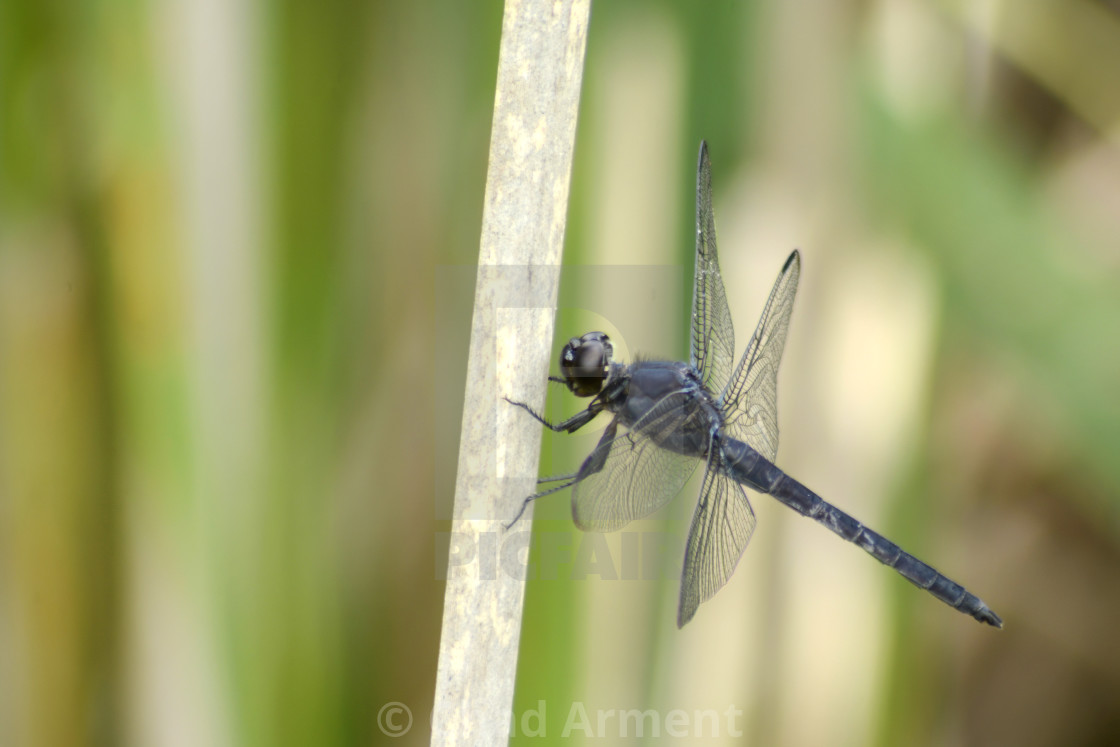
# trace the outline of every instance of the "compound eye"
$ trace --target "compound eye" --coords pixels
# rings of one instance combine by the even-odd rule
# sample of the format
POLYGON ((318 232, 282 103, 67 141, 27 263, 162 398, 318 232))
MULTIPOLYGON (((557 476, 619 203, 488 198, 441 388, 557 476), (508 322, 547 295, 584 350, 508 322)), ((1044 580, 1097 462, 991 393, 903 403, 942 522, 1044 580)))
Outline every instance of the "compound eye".
POLYGON ((580 397, 591 397, 600 393, 605 383, 614 349, 607 335, 601 332, 589 332, 578 338, 573 338, 566 344, 561 353, 560 364, 561 371, 571 392, 580 397))

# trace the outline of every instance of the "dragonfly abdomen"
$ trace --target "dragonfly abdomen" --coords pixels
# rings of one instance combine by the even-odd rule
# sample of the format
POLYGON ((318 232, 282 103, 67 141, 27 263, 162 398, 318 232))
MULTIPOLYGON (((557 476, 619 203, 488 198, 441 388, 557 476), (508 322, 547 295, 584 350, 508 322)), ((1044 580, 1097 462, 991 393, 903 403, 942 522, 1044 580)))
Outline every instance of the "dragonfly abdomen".
POLYGON ((959 584, 909 553, 843 511, 826 502, 806 487, 783 473, 773 484, 771 495, 803 514, 812 518, 843 538, 856 544, 882 563, 892 568, 913 584, 923 589, 950 606, 994 627, 1002 627, 1002 621, 986 604, 959 584))
POLYGON ((739 482, 761 492, 768 493, 797 512, 813 519, 844 539, 854 543, 880 562, 892 568, 909 581, 954 608, 990 625, 1002 628, 1002 621, 986 604, 963 587, 843 511, 825 501, 805 486, 787 475, 751 447, 735 440, 724 439, 721 444, 728 473, 739 482))

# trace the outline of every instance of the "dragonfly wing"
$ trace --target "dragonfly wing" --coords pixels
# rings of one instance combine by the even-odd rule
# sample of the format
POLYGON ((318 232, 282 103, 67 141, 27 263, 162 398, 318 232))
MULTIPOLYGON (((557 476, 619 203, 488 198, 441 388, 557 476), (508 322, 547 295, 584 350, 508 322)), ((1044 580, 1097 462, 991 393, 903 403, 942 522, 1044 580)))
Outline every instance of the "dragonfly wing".
POLYGON ((697 180, 696 256, 691 331, 690 363, 700 372, 702 380, 712 392, 721 391, 729 378, 734 361, 734 329, 719 268, 714 217, 711 201, 711 169, 706 143, 702 142, 699 157, 697 180))
POLYGON ((722 396, 722 402, 726 429, 729 435, 748 444, 770 461, 775 459, 778 443, 777 404, 777 373, 786 342, 792 308, 798 285, 800 270, 800 257, 796 249, 787 260, 776 281, 753 336, 722 396))
POLYGON ((581 467, 573 487, 572 502, 573 518, 576 525, 585 531, 614 532, 634 520, 648 516, 664 506, 678 493, 696 467, 697 460, 657 446, 658 435, 677 429, 688 414, 692 400, 681 392, 664 397, 630 429, 620 432, 617 417, 608 427, 596 448, 581 467))
POLYGON ((697 507, 689 534, 683 569, 678 616, 678 627, 682 627, 691 620, 700 604, 710 598, 729 580, 756 527, 756 518, 743 487, 720 472, 716 456, 709 459, 697 507))

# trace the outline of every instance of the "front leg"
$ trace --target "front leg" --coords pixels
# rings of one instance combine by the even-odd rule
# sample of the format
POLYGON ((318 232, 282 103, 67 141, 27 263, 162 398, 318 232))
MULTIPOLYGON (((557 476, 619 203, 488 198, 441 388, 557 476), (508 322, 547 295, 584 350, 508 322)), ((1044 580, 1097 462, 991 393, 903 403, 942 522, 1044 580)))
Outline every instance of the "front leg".
POLYGON ((535 411, 527 404, 510 400, 507 396, 506 401, 523 409, 539 422, 554 432, 563 432, 572 433, 590 422, 604 408, 598 399, 592 401, 588 408, 568 419, 558 424, 553 424, 535 411))

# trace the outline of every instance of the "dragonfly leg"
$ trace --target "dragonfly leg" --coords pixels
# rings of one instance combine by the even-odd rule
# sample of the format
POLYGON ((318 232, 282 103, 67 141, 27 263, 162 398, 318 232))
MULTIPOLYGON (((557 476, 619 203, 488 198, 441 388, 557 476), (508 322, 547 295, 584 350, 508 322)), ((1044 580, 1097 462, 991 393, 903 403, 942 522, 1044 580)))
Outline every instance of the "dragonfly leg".
POLYGON ((557 475, 538 478, 537 483, 540 484, 569 480, 573 480, 579 473, 579 472, 562 475, 557 475))
MULTIPOLYGON (((605 453, 596 457, 597 451, 588 457, 577 473, 542 478, 538 478, 538 484, 556 482, 560 484, 529 496, 524 500, 519 511, 512 521, 504 526, 507 530, 517 523, 530 502, 540 498, 573 486, 588 474, 602 469, 605 453)), ((505 398, 507 402, 523 409, 538 421, 555 432, 574 432, 588 423, 604 409, 598 399, 594 400, 589 407, 572 417, 558 424, 553 424, 526 404, 505 398)), ((616 426, 613 420, 606 430, 600 443, 612 439, 616 431, 616 426)))
POLYGON ((536 493, 525 498, 516 516, 508 523, 504 525, 505 530, 508 530, 517 523, 530 503, 537 499, 565 489, 573 485, 577 480, 575 479, 576 475, 566 475, 539 479, 538 483, 557 481, 563 480, 563 483, 546 490, 536 493))
POLYGON ((524 403, 515 401, 505 398, 507 402, 523 409, 539 422, 554 432, 574 432, 588 423, 603 409, 596 399, 587 409, 560 423, 554 424, 524 403))

